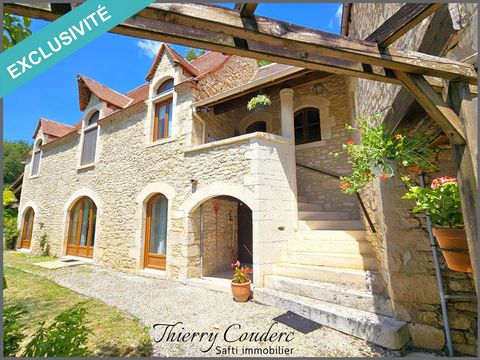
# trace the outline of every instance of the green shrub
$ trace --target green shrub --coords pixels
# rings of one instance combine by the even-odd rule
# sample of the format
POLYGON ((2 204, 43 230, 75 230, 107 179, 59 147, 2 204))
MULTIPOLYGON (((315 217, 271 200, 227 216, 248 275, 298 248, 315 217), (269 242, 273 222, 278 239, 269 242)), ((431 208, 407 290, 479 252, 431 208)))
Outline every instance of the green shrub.
MULTIPOLYGON (((20 306, 14 305, 5 307, 3 313, 3 323, 4 337, 3 341, 4 353, 4 357, 15 356, 19 350, 20 344, 26 335, 23 333, 18 321, 21 315, 26 312, 19 307, 20 306)), ((5 278, 4 281, 4 289, 5 287, 5 278)))
POLYGON ((4 245, 5 249, 10 250, 15 248, 16 242, 19 235, 19 231, 17 227, 17 221, 16 217, 10 217, 4 216, 3 229, 4 245))
POLYGON ((42 255, 43 256, 49 256, 49 249, 48 238, 46 234, 42 234, 42 235, 40 238, 40 243, 39 243, 42 255))
POLYGON ((27 345, 21 357, 80 357, 89 355, 86 345, 89 331, 84 323, 87 310, 83 301, 66 310, 55 317, 53 321, 48 327, 44 327, 44 323, 42 323, 39 330, 37 330, 33 337, 27 345))

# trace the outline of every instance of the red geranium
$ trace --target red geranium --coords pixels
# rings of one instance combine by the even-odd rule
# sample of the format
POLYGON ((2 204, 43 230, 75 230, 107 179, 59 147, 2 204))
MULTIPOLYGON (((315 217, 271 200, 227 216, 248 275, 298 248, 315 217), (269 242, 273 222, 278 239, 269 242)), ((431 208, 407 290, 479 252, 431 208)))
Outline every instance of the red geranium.
POLYGON ((431 186, 432 189, 436 189, 439 186, 448 183, 457 182, 457 180, 458 179, 447 176, 442 177, 438 178, 437 178, 432 181, 431 186))
POLYGON ((354 145, 354 141, 350 139, 351 140, 346 141, 345 144, 348 145, 354 145))

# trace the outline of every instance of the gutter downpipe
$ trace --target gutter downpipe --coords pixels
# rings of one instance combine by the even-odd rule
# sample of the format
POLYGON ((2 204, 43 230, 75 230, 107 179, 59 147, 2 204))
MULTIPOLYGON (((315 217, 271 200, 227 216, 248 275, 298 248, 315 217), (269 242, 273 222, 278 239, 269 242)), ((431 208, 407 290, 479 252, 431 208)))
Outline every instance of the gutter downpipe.
MULTIPOLYGON (((438 254, 438 248, 435 241, 432 231, 432 226, 430 217, 428 211, 425 212, 426 218, 427 228, 429 237, 430 245, 432 250, 434 261, 437 285, 439 291, 439 295, 441 303, 442 314, 444 322, 444 329, 446 341, 448 352, 450 357, 454 356, 451 334, 447 310, 446 301, 446 296, 444 290, 439 261, 438 254)), ((423 189, 425 186, 425 178, 424 180, 425 173, 421 173, 420 178, 420 184, 423 189)))

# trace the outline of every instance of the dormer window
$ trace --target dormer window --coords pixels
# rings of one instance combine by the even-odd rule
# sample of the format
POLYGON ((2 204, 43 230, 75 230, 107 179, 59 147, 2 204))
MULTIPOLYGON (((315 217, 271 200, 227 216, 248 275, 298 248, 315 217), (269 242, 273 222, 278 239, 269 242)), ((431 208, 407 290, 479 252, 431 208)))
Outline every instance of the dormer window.
POLYGON ((41 157, 42 150, 41 152, 42 140, 40 139, 35 143, 33 151, 33 156, 32 167, 31 176, 36 176, 39 174, 39 170, 41 157))
POLYGON ((83 141, 81 159, 80 165, 82 166, 92 164, 94 163, 95 159, 97 141, 98 129, 99 111, 95 111, 84 123, 83 132, 83 141))
POLYGON ((157 88, 156 95, 160 95, 169 91, 173 90, 174 81, 173 79, 169 79, 165 81, 157 88))
POLYGON ((154 100, 155 112, 154 116, 153 133, 153 141, 164 139, 170 137, 172 132, 172 113, 173 95, 173 91, 174 79, 169 79, 161 83, 158 87, 156 91, 156 96, 158 99, 154 100))

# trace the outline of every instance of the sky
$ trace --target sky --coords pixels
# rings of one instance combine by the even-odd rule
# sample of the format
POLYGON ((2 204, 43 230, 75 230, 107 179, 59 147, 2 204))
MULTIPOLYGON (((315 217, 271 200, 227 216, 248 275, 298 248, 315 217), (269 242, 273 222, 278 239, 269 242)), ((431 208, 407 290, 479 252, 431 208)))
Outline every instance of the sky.
MULTIPOLYGON (((161 43, 119 35, 107 33, 68 57, 4 98, 4 140, 31 140, 39 119, 41 117, 68 124, 74 124, 81 119, 82 114, 79 108, 76 75, 83 74, 123 94, 142 84, 161 43)), ((262 3, 257 7, 256 14, 281 20, 337 34, 340 32, 341 10, 341 3, 262 3)), ((31 27, 32 32, 42 29, 48 22, 33 19, 31 27)), ((175 50, 184 55, 187 47, 174 45, 175 50)), ((221 6, 233 7, 233 3, 225 3, 221 6)))

